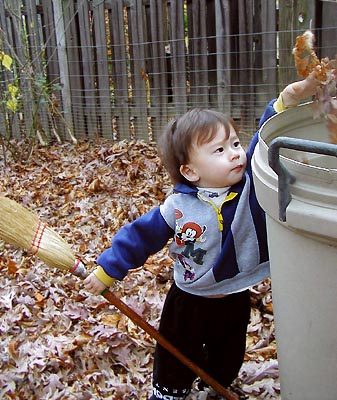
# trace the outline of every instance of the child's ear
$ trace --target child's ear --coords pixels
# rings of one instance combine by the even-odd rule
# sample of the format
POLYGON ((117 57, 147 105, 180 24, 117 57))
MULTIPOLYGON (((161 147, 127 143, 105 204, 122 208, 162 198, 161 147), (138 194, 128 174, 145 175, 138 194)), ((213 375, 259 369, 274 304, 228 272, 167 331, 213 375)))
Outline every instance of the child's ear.
POLYGON ((180 172, 183 177, 190 182, 194 183, 198 181, 199 180, 199 176, 197 173, 190 165, 186 164, 187 165, 181 165, 180 168, 180 172))

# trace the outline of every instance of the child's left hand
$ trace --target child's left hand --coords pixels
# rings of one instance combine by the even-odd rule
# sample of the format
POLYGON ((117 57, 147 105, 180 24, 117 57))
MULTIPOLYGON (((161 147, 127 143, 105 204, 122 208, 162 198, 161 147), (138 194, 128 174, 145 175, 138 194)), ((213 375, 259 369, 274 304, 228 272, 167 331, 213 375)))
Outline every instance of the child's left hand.
POLYGON ((94 273, 92 273, 86 278, 85 278, 83 282, 85 289, 94 294, 97 295, 101 294, 107 287, 104 283, 99 280, 94 273))
POLYGON ((282 91, 282 97, 283 103, 286 108, 296 106, 300 101, 310 97, 316 94, 317 89, 320 85, 320 81, 316 78, 316 74, 313 70, 308 76, 308 77, 303 80, 291 83, 282 91))

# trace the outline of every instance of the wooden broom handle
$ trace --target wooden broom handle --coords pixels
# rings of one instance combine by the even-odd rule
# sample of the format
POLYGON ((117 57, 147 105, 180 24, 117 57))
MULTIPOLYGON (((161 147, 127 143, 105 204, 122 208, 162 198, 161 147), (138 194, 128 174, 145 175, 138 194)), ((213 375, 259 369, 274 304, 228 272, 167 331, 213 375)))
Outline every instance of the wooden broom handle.
POLYGON ((138 326, 142 328, 147 333, 161 345, 190 369, 205 382, 209 385, 218 393, 228 400, 238 400, 238 397, 225 388, 202 369, 185 356, 174 346, 166 339, 152 326, 126 304, 110 291, 107 289, 102 292, 102 296, 129 318, 138 326))

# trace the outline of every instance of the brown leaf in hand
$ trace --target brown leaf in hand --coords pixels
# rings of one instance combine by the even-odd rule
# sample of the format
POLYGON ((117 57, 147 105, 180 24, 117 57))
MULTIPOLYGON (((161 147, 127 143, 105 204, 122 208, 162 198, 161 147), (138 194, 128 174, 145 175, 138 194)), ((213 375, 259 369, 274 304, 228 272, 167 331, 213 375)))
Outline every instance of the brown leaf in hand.
POLYGON ((303 35, 297 37, 293 53, 296 67, 299 77, 306 78, 314 70, 316 74, 316 78, 320 81, 320 85, 315 96, 312 109, 314 119, 324 117, 327 119, 327 127, 329 131, 329 135, 332 143, 337 144, 337 119, 336 115, 337 111, 336 102, 333 98, 336 94, 337 78, 337 54, 334 61, 326 57, 319 60, 314 50, 314 46, 313 45, 315 37, 311 31, 307 30, 303 35))
POLYGON ((315 53, 313 44, 315 39, 313 34, 310 30, 306 30, 303 35, 297 37, 296 40, 295 46, 293 49, 293 53, 295 61, 295 65, 299 76, 305 79, 312 71, 316 71, 316 75, 319 80, 324 81, 326 80, 326 67, 323 62, 322 64, 315 53))

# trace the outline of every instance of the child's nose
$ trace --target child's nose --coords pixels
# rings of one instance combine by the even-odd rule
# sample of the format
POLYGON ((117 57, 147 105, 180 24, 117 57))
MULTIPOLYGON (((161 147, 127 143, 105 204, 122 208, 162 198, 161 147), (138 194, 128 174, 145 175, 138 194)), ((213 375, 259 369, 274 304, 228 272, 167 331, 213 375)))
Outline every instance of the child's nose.
POLYGON ((235 149, 232 149, 231 155, 231 159, 234 160, 240 158, 240 152, 235 149))

